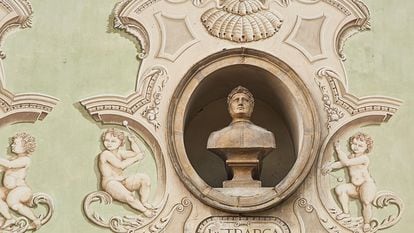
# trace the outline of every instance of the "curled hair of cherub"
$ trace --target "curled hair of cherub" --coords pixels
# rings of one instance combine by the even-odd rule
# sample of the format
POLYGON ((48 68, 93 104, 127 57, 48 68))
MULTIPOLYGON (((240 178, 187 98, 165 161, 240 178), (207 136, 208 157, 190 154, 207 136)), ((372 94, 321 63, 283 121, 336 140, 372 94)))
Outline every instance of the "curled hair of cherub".
POLYGON ((105 139, 105 136, 108 134, 112 135, 112 136, 117 138, 121 141, 121 145, 122 147, 125 143, 125 136, 124 132, 118 129, 114 128, 110 128, 106 130, 102 135, 102 141, 106 140, 105 139))
POLYGON ((23 147, 25 148, 26 153, 28 153, 30 154, 34 152, 36 148, 36 142, 34 137, 27 133, 23 132, 22 133, 18 133, 13 136, 12 139, 13 141, 18 138, 22 138, 21 139, 23 143, 23 147))
POLYGON ((370 153, 372 151, 373 147, 373 139, 368 135, 364 133, 360 132, 358 132, 349 138, 349 145, 351 145, 354 139, 360 140, 365 142, 367 146, 367 148, 366 153, 370 153))
POLYGON ((248 97, 249 102, 250 102, 253 108, 254 104, 254 98, 251 92, 246 88, 242 86, 237 86, 239 87, 234 88, 230 93, 227 98, 227 104, 230 104, 231 100, 235 94, 242 93, 247 95, 248 97))

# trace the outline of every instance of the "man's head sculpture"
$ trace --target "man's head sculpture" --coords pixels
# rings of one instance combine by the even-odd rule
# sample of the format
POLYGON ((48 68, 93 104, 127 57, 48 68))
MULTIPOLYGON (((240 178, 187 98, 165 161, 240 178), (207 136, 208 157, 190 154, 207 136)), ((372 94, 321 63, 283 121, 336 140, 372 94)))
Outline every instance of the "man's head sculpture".
POLYGON ((232 118, 232 122, 228 126, 217 131, 212 132, 209 137, 207 143, 207 149, 218 155, 224 160, 229 179, 223 182, 223 188, 261 188, 260 176, 261 170, 261 165, 264 157, 270 153, 276 147, 273 133, 252 123, 250 120, 254 106, 254 99, 252 93, 247 89, 239 85, 231 91, 227 98, 228 110, 232 118))
POLYGON ((244 119, 249 120, 253 111, 254 105, 254 99, 252 94, 247 88, 240 86, 238 86, 231 91, 227 98, 228 110, 233 120, 238 119, 244 119))

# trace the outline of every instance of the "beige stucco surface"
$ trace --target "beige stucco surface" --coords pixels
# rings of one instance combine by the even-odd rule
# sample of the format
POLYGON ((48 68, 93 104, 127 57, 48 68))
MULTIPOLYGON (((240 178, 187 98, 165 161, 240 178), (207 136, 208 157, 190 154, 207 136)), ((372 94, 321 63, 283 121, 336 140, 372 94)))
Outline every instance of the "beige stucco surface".
MULTIPOLYGON (((108 0, 69 1, 38 0, 32 2, 34 10, 33 27, 8 36, 4 48, 7 57, 4 61, 7 88, 15 93, 28 92, 40 92, 59 98, 61 101, 53 112, 42 122, 9 126, 2 128, 0 136, 0 155, 7 154, 8 138, 16 132, 25 131, 34 135, 38 140, 38 148, 34 155, 28 178, 28 182, 35 192, 40 191, 50 194, 54 198, 56 209, 52 220, 38 232, 98 232, 107 231, 89 223, 83 215, 81 205, 86 194, 97 189, 98 183, 95 158, 101 149, 100 141, 101 127, 92 120, 77 103, 80 99, 104 93, 126 95, 134 91, 139 62, 135 57, 137 48, 130 38, 113 31, 110 17, 115 1, 108 0)), ((414 133, 414 125, 410 122, 414 117, 414 80, 410 71, 414 62, 414 16, 412 12, 414 8, 414 2, 407 0, 398 1, 378 0, 368 0, 367 4, 370 8, 372 16, 372 30, 352 37, 346 45, 345 51, 347 58, 345 64, 349 82, 350 92, 358 96, 369 95, 382 95, 395 97, 403 100, 404 104, 390 122, 379 127, 375 126, 362 129, 373 136, 375 143, 371 159, 371 174, 375 179, 379 189, 392 190, 404 200, 406 209, 401 222, 392 228, 382 232, 404 233, 412 230, 414 185, 413 167, 414 160, 412 156, 414 133)), ((153 174, 153 162, 149 159, 137 170, 153 174)))

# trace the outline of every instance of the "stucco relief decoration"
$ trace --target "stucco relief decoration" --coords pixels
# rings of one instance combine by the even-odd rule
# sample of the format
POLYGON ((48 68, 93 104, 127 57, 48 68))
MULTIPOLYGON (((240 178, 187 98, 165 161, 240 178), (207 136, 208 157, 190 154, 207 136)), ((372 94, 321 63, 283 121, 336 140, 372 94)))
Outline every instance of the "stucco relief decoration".
MULTIPOLYGON (((2 185, 0 189, 0 232, 6 232, 21 233, 29 231, 35 231, 48 222, 51 218, 54 210, 53 201, 50 196, 44 193, 34 193, 26 181, 27 174, 36 146, 35 138, 27 133, 17 133, 11 139, 10 151, 13 155, 0 157, 0 172, 3 176, 2 185)), ((0 126, 3 127, 12 124, 24 122, 34 122, 38 120, 42 120, 52 111, 58 100, 52 97, 35 93, 22 93, 16 94, 12 93, 6 89, 5 84, 6 77, 3 68, 3 64, 0 64, 0 126)), ((30 3, 25 0, 0 0, 0 46, 2 46, 7 34, 18 29, 24 29, 31 26, 32 8, 30 3)), ((4 60, 5 54, 0 51, 0 57, 4 60)))
POLYGON ((17 233, 29 231, 35 231, 48 222, 52 216, 54 209, 53 202, 49 195, 42 193, 34 193, 26 182, 27 172, 30 166, 31 160, 36 148, 36 142, 34 137, 26 133, 18 133, 12 137, 11 152, 14 154, 8 158, 0 157, 0 170, 3 175, 2 187, 0 189, 0 231, 17 233), (32 210, 42 205, 45 212, 39 215, 32 210))
POLYGON ((1 0, 0 3, 0 58, 4 59, 6 56, 1 49, 2 45, 3 45, 6 34, 11 31, 18 28, 24 29, 25 28, 31 27, 31 17, 33 12, 31 6, 29 2, 25 0, 1 0))
MULTIPOLYGON (((400 219, 404 207, 401 199, 391 192, 377 190, 368 166, 371 156, 369 135, 359 134, 351 139, 349 154, 336 141, 344 142, 344 134, 362 126, 385 123, 396 113, 402 101, 383 96, 356 97, 348 91, 348 81, 343 62, 343 47, 346 40, 355 33, 369 28, 369 10, 360 0, 281 0, 271 1, 249 0, 195 1, 175 0, 125 0, 117 3, 114 12, 115 27, 130 33, 140 42, 141 69, 135 92, 128 96, 103 95, 82 100, 81 103, 95 120, 109 126, 102 139, 104 149, 97 158, 101 189, 90 194, 84 200, 84 212, 91 223, 118 232, 189 232, 222 233, 314 232, 345 233, 373 232, 393 226, 400 219), (147 181, 145 173, 138 170, 132 175, 127 175, 127 168, 142 161, 142 150, 135 137, 142 138, 153 151, 157 166, 158 184, 147 181), (292 163, 286 172, 276 178, 263 165, 273 164, 262 160, 275 158, 274 163, 285 167, 284 157, 274 157, 279 153, 290 157, 285 151, 291 151, 292 163), (210 165, 206 154, 211 152, 218 154, 223 175, 215 180, 215 174, 200 175, 204 164, 210 165), (103 207, 114 211, 115 202, 133 214, 117 214, 101 211, 103 207), (219 122, 221 114, 228 113, 214 104, 227 103, 230 122, 219 122), (156 195, 162 197, 155 200, 145 191, 151 186, 157 186, 156 195), (288 142, 283 140, 283 126, 294 140, 288 142), (357 202, 363 209, 355 212, 352 205, 357 202), (278 117, 288 120, 279 123, 270 120, 278 117), (353 149, 355 143, 367 149, 353 149), (348 209, 349 200, 356 200, 348 209), (264 111, 267 107, 278 111, 264 111), (190 147, 198 142, 201 147, 190 147), (196 201, 186 198, 190 194, 196 201), (341 177, 336 174, 346 171, 341 177)), ((271 165, 269 169, 278 170, 275 165, 271 165)))
MULTIPOLYGON (((2 64, 0 64, 0 126, 2 126, 10 123, 27 122, 34 122, 37 120, 42 120, 52 111, 58 100, 52 97, 35 93, 22 93, 16 94, 12 93, 6 89, 5 84, 6 79, 2 64)), ((32 8, 29 2, 24 0, 0 0, 0 47, 3 45, 7 34, 18 29, 24 29, 30 27, 32 14, 33 13, 32 8)), ((4 59, 6 55, 2 52, 0 52, 0 57, 4 59)))
POLYGON ((282 25, 282 20, 274 13, 270 10, 266 8, 262 2, 258 0, 224 0, 215 8, 210 9, 201 16, 202 23, 211 35, 219 38, 241 43, 262 40, 271 37, 276 33, 277 33, 282 25))
POLYGON ((340 204, 340 209, 332 208, 329 212, 334 215, 336 220, 343 225, 355 232, 375 232, 379 230, 388 228, 396 224, 400 220, 403 209, 403 201, 393 193, 383 191, 377 192, 377 186, 369 171, 370 158, 374 143, 373 139, 368 135, 364 133, 357 133, 350 137, 348 141, 350 153, 348 155, 341 147, 339 141, 336 141, 333 146, 338 159, 337 161, 329 162, 325 163, 322 169, 322 174, 326 175, 335 170, 344 169, 348 171, 349 179, 345 178, 337 177, 338 184, 334 189, 336 197, 340 204), (360 202, 362 207, 360 217, 352 217, 349 208, 349 203, 351 199, 356 199, 360 202), (397 208, 389 208, 397 211, 382 219, 375 218, 373 208, 383 209, 391 205, 397 208))
POLYGON ((337 72, 328 67, 324 67, 317 70, 315 81, 319 88, 322 95, 322 100, 324 104, 324 110, 326 111, 328 119, 327 125, 328 129, 341 126, 341 120, 345 120, 344 116, 349 116, 352 118, 362 114, 370 114, 374 115, 379 114, 383 115, 383 120, 387 121, 397 112, 398 108, 401 104, 401 101, 393 98, 382 96, 377 96, 357 97, 349 93, 348 92, 337 72))
POLYGON ((89 99, 84 100, 81 102, 95 119, 99 120, 101 112, 112 111, 126 114, 135 117, 142 117, 157 130, 160 125, 158 118, 159 110, 159 106, 162 96, 162 92, 168 79, 167 71, 162 66, 155 66, 145 71, 141 79, 141 87, 134 93, 127 97, 107 96, 94 97, 89 99))
POLYGON ((165 205, 168 198, 166 196, 159 201, 153 199, 150 195, 152 183, 150 178, 147 174, 142 172, 126 173, 124 170, 135 164, 139 163, 146 157, 139 145, 140 143, 135 135, 129 127, 128 121, 122 121, 125 130, 114 128, 109 128, 103 132, 101 140, 104 147, 103 151, 98 156, 98 169, 101 177, 100 182, 101 190, 90 193, 85 198, 83 206, 84 213, 90 221, 99 226, 110 229, 114 232, 163 232, 168 228, 171 221, 180 219, 180 215, 187 216, 192 208, 192 204, 190 200, 186 198, 182 199, 181 203, 174 205, 167 213, 162 213, 165 209, 165 205), (102 204, 110 207, 114 201, 132 209, 133 214, 113 215, 108 217, 103 214, 99 213, 102 208, 98 208, 94 211, 96 205, 102 204))

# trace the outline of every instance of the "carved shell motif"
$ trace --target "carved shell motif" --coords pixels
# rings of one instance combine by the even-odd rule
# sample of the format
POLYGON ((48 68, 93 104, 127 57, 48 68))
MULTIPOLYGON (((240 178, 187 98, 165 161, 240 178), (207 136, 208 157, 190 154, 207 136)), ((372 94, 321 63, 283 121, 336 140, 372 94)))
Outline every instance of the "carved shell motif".
POLYGON ((280 28, 282 24, 282 20, 277 16, 275 14, 264 8, 263 4, 258 0, 225 0, 221 7, 210 9, 202 15, 201 19, 204 25, 210 34, 219 38, 237 42, 246 42, 255 41, 268 38, 274 35, 280 28))

